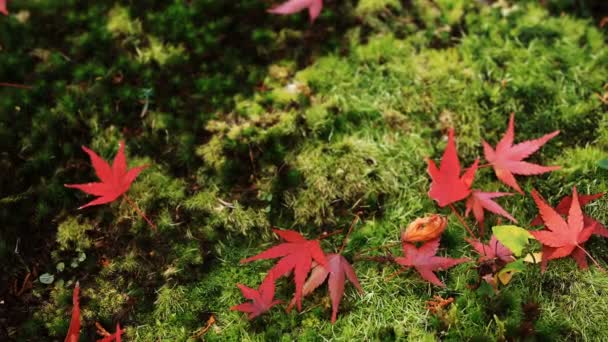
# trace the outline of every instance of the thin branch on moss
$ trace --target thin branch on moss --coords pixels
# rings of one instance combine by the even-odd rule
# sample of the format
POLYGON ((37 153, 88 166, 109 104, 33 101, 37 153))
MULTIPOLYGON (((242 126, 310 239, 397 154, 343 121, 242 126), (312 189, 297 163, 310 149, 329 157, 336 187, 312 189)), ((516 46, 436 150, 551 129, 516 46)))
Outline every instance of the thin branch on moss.
POLYGON ((466 229, 471 236, 471 237, 476 238, 477 238, 475 234, 473 233, 471 229, 468 225, 464 219, 457 211, 453 205, 454 204, 449 204, 449 206, 454 214, 458 219, 461 223, 466 229))
POLYGON ((577 244, 576 247, 580 248, 592 261, 598 268, 601 272, 606 273, 606 270, 598 263, 596 259, 591 256, 586 249, 577 244))
POLYGON ((157 231, 157 227, 141 210, 134 201, 131 200, 125 192, 124 197, 133 209, 147 222, 154 231, 157 231))
POLYGON ((322 240, 338 234, 340 234, 344 231, 342 229, 329 233, 327 233, 325 232, 318 236, 316 240, 322 240))
POLYGON ((343 251, 347 243, 349 235, 350 235, 354 227, 358 222, 360 219, 359 214, 360 216, 361 212, 357 212, 359 213, 355 214, 355 217, 351 223, 351 224, 344 238, 341 246, 339 250, 338 254, 342 254, 343 251))
POLYGON ((21 84, 9 83, 4 82, 0 82, 0 86, 3 87, 10 87, 24 89, 32 89, 32 86, 25 85, 21 84))
POLYGON ((382 249, 386 249, 394 247, 399 245, 401 243, 399 242, 395 242, 391 243, 384 245, 372 247, 362 250, 358 253, 358 255, 375 250, 382 249))

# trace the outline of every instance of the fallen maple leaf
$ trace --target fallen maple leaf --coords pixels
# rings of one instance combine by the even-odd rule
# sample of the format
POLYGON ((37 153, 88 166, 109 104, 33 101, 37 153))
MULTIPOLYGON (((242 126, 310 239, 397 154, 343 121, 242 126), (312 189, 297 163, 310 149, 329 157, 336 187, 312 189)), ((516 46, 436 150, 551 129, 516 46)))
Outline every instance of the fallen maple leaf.
POLYGON ((594 226, 585 227, 582 211, 580 205, 576 188, 573 191, 572 202, 569 209, 567 222, 554 208, 549 206, 534 189, 531 194, 539 210, 542 219, 547 230, 535 231, 530 232, 533 236, 543 244, 543 250, 541 266, 541 270, 544 271, 548 260, 562 258, 571 255, 575 260, 581 269, 587 268, 586 254, 582 246, 589 238, 594 230, 594 226))
POLYGON ((284 15, 294 14, 303 10, 308 9, 310 20, 312 22, 318 17, 323 7, 323 0, 288 0, 282 4, 275 7, 267 11, 270 13, 284 15))
POLYGON ((7 4, 7 0, 0 0, 0 13, 5 14, 3 15, 8 15, 7 4))
POLYGON ((266 278, 260 286, 258 291, 241 284, 237 284, 244 297, 252 301, 251 303, 244 303, 231 307, 230 310, 240 311, 248 314, 248 319, 250 320, 266 312, 282 301, 278 300, 274 300, 275 288, 274 282, 272 279, 266 278))
MULTIPOLYGON (((313 268, 309 277, 303 287, 303 297, 311 293, 323 283, 327 279, 329 274, 328 286, 332 304, 332 315, 331 322, 335 324, 340 303, 344 293, 344 287, 346 277, 355 286, 360 293, 364 293, 358 281, 355 271, 346 258, 339 254, 329 254, 327 257, 327 267, 318 264, 313 268)), ((288 311, 292 308, 296 301, 294 297, 288 307, 288 311)))
POLYGON ((495 235, 492 235, 489 244, 484 244, 477 240, 469 239, 465 239, 475 250, 480 256, 482 261, 495 259, 497 258, 507 263, 515 261, 513 254, 508 248, 498 241, 495 235))
POLYGON ((428 195, 437 202, 441 208, 449 204, 463 199, 469 196, 471 187, 479 161, 478 159, 471 165, 461 177, 461 168, 456 149, 454 139, 454 129, 449 129, 448 141, 440 165, 439 170, 431 159, 427 160, 428 165, 427 170, 432 180, 428 195))
POLYGON ((65 342, 78 342, 80 333, 80 325, 81 327, 80 318, 79 293, 80 289, 79 282, 76 282, 73 292, 72 300, 73 302, 73 306, 72 310, 71 319, 67 335, 66 334, 65 342))
POLYGON ((127 170, 126 159, 124 152, 124 142, 120 141, 119 150, 111 167, 108 163, 96 154, 95 152, 84 146, 81 147, 90 157, 93 167, 97 175, 101 182, 81 184, 65 184, 65 187, 78 189, 88 194, 99 196, 98 198, 78 208, 79 209, 91 206, 109 203, 115 200, 127 191, 130 187, 132 183, 142 170, 148 166, 140 166, 127 170))
POLYGON ((484 225, 484 209, 491 212, 504 217, 516 223, 518 223, 516 219, 512 217, 509 213, 492 199, 495 198, 512 195, 511 193, 497 192, 482 192, 477 190, 473 190, 470 197, 467 199, 465 215, 468 215, 472 211, 482 230, 484 225))
MULTIPOLYGON (((587 215, 583 215, 584 223, 585 226, 590 226, 595 225, 595 229, 593 233, 594 234, 599 236, 608 237, 608 229, 604 225, 587 215)), ((559 202, 555 209, 560 215, 567 215, 572 202, 572 196, 565 196, 559 202)), ((579 203, 581 206, 585 206, 589 203, 594 201, 602 197, 606 193, 596 193, 598 194, 586 195, 579 195, 579 203)), ((537 215, 530 224, 533 225, 541 225, 543 222, 541 216, 537 215)))
POLYGON ((559 130, 548 134, 540 138, 526 141, 513 145, 514 137, 514 113, 511 113, 507 131, 497 145, 495 151, 484 139, 483 144, 485 158, 493 167, 497 178, 523 195, 523 192, 513 175, 536 175, 556 170, 560 168, 559 166, 544 166, 522 161, 540 148, 549 140, 559 134, 559 130))
POLYGON ((97 340, 97 342, 113 342, 113 341, 117 342, 121 342, 121 338, 123 331, 120 327, 120 324, 117 324, 116 328, 115 333, 104 337, 104 338, 97 340))
POLYGON ((419 248, 416 248, 413 244, 403 243, 403 250, 405 257, 398 257, 394 259, 396 263, 406 267, 414 267, 418 273, 422 276, 422 278, 438 286, 445 287, 445 286, 433 272, 439 270, 444 270, 469 260, 466 258, 460 258, 456 259, 452 258, 434 256, 436 255, 439 245, 440 238, 437 239, 427 242, 419 248))
POLYGON ((287 242, 273 247, 255 256, 241 260, 241 264, 257 260, 265 259, 282 258, 269 272, 266 278, 273 281, 284 275, 288 275, 292 270, 294 271, 295 291, 295 298, 297 302, 299 312, 301 309, 301 300, 303 288, 307 275, 311 269, 313 259, 323 266, 327 266, 327 261, 318 240, 307 240, 300 234, 292 230, 283 230, 273 229, 273 231, 287 242))
POLYGON ((401 240, 404 242, 420 242, 432 240, 440 236, 446 228, 447 222, 447 218, 441 215, 435 214, 434 214, 420 218, 418 218, 411 222, 401 236, 401 240))

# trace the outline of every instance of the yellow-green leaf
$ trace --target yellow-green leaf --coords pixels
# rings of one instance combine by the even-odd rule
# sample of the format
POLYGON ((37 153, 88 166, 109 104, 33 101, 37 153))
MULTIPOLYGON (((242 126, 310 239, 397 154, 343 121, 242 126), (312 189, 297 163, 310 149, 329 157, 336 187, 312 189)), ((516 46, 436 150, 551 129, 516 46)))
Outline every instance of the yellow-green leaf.
POLYGON ((515 256, 520 256, 523 250, 528 243, 528 239, 535 239, 526 229, 516 226, 512 225, 504 225, 502 226, 496 226, 492 228, 493 232, 496 237, 501 243, 512 251, 515 256))

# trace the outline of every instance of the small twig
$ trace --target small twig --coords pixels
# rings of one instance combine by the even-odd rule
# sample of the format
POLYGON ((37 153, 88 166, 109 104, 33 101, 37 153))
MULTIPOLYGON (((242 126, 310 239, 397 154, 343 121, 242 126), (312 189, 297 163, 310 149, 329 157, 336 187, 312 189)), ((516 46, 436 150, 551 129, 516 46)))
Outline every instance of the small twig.
POLYGON ((386 263, 393 262, 394 258, 391 256, 364 256, 356 255, 353 259, 356 261, 360 261, 362 260, 367 261, 371 261, 381 263, 386 263))
POLYGON ((321 240, 325 239, 334 235, 340 234, 344 231, 341 229, 330 233, 323 233, 315 240, 321 240))
POLYGON ((109 333, 99 322, 95 322, 95 326, 97 330, 97 334, 102 335, 100 336, 107 337, 113 335, 109 333))
POLYGON ((361 254, 367 252, 368 252, 379 249, 384 249, 391 248, 400 244, 400 242, 394 242, 389 244, 373 247, 371 247, 360 251, 359 254, 361 254))
POLYGON ((149 101, 146 97, 144 104, 144 105, 141 112, 140 113, 140 117, 142 118, 147 114, 149 106, 149 101))
POLYGON ((402 273, 408 270, 408 268, 402 267, 402 268, 388 276, 385 280, 388 281, 396 277, 402 273))
POLYGON ((0 86, 3 87, 10 87, 24 89, 32 89, 32 86, 25 85, 21 84, 9 83, 4 82, 0 82, 0 86))
POLYGON ((355 225, 357 224, 360 219, 359 214, 362 212, 358 212, 359 213, 355 214, 355 217, 351 223, 351 224, 344 238, 341 246, 339 250, 338 254, 342 254, 343 251, 347 243, 348 238, 352 231, 355 225))
POLYGON ((582 250, 592 261, 599 269, 601 272, 606 273, 606 270, 587 252, 584 248, 577 244, 576 246, 582 250))
MULTIPOLYGON (((488 167, 492 167, 492 164, 487 163, 485 164, 479 165, 478 164, 477 169, 487 168, 488 167)), ((465 171, 471 169, 471 167, 469 167, 464 169, 465 171)))
POLYGON ((142 212, 135 202, 131 201, 127 194, 124 194, 124 196, 127 201, 136 212, 149 224, 154 231, 158 230, 157 229, 157 226, 142 212))
POLYGON ((22 284, 21 289, 15 294, 19 297, 28 289, 32 288, 30 280, 31 274, 32 273, 27 273, 27 274, 22 284))
POLYGON ((449 204, 449 206, 454 214, 467 230, 471 237, 476 238, 475 234, 473 233, 471 229, 466 222, 462 216, 458 213, 453 205, 454 204, 449 204))

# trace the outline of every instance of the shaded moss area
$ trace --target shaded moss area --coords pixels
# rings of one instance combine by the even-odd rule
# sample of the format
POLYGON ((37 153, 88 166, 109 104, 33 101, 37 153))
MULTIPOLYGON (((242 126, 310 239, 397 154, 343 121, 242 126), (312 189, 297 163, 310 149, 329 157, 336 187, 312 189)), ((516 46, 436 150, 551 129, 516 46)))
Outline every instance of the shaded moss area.
MULTIPOLYGON (((546 273, 531 264, 497 294, 485 287, 470 288, 479 278, 472 264, 463 264, 439 275, 448 288, 432 287, 411 270, 393 278, 396 266, 366 261, 353 263, 366 294, 360 295, 348 284, 336 325, 329 324, 331 305, 324 287, 304 301, 304 311, 285 313, 280 307, 252 322, 229 307, 244 301, 235 283, 258 286, 272 262, 238 263, 275 243, 272 226, 298 230, 310 238, 347 227, 356 212, 364 220, 354 231, 344 253, 351 259, 368 248, 367 256, 387 253, 378 247, 398 241, 400 229, 417 217, 437 212, 449 215, 449 225, 442 239, 441 255, 476 257, 464 240, 467 231, 447 209, 440 209, 429 199, 425 157, 439 159, 445 145, 445 129, 455 126, 461 162, 467 166, 481 153, 482 138, 494 145, 502 135, 510 112, 516 112, 516 139, 523 141, 560 129, 562 133, 531 158, 533 162, 564 167, 545 176, 517 179, 527 193, 534 187, 554 205, 575 186, 584 194, 608 191, 608 172, 597 165, 608 151, 608 108, 606 102, 608 59, 606 35, 588 15, 598 4, 569 2, 442 0, 329 2, 318 21, 310 26, 305 15, 278 17, 265 14, 269 1, 113 2, 92 5, 54 0, 9 2, 12 15, 0 21, 0 81, 30 84, 31 90, 0 88, 0 139, 6 147, 0 155, 0 258, 2 265, 0 317, 0 337, 21 340, 62 339, 68 328, 72 285, 79 279, 82 289, 83 341, 95 338, 95 321, 109 328, 120 320, 129 341, 191 341, 212 315, 217 321, 204 336, 204 340, 521 340, 607 340, 608 276, 594 268, 581 272, 570 259, 551 262, 546 273), (125 201, 76 211, 88 198, 62 185, 91 181, 96 177, 79 145, 86 145, 110 160, 121 139, 126 140, 129 165, 149 164, 128 193, 159 227, 154 233, 125 201), (13 283, 20 284, 28 272, 53 274, 54 282, 48 286, 36 280, 31 291, 16 295, 13 283), (455 298, 446 315, 431 315, 425 303, 436 295, 455 298)), ((530 197, 512 196, 499 201, 525 228, 537 212, 530 197)), ((487 168, 476 176, 475 189, 507 191, 487 168)), ((604 266, 608 261, 608 242, 593 236, 587 250, 604 266)), ((584 208, 590 216, 607 223, 608 200, 601 199, 584 208)), ((294 286, 281 279, 276 296, 288 302, 294 286)), ((321 242, 327 252, 338 249, 343 236, 337 235, 321 242)), ((492 215, 486 225, 498 223, 492 215)))

